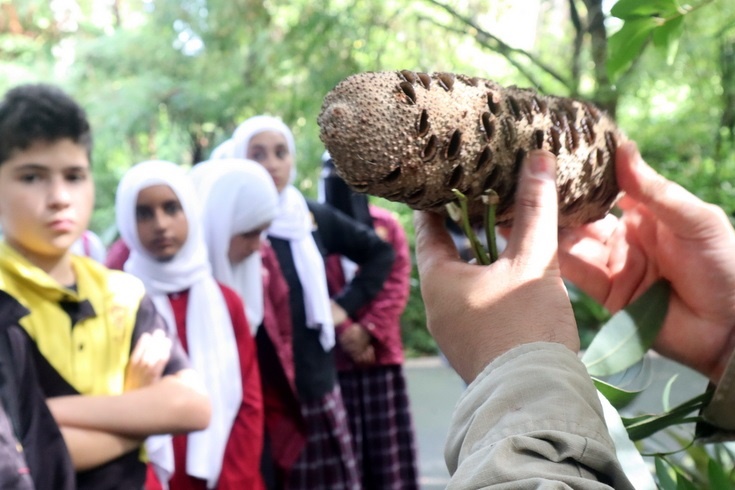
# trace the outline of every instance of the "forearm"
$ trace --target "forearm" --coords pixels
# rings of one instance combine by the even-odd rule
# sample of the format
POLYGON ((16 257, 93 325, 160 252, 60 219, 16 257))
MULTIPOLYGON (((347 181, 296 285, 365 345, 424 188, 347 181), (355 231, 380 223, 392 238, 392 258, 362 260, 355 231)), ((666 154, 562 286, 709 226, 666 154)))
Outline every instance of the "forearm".
POLYGON ((526 488, 522 482, 528 482, 530 487, 536 488, 540 481, 561 481, 575 488, 632 488, 617 460, 614 446, 607 431, 597 393, 586 371, 573 352, 558 344, 534 343, 518 347, 499 357, 472 383, 456 408, 445 451, 447 464, 453 476, 449 488, 485 488, 512 482, 520 488, 526 488))
POLYGON ((84 471, 95 468, 139 448, 144 440, 137 438, 127 437, 112 433, 66 426, 61 426, 60 429, 67 447, 76 471, 84 471))
POLYGON ((166 376, 154 384, 116 396, 72 396, 49 399, 48 404, 59 425, 117 433, 132 437, 146 437, 153 434, 174 433, 182 433, 204 429, 208 426, 211 410, 208 399, 197 383, 195 375, 187 370, 176 375, 166 376))

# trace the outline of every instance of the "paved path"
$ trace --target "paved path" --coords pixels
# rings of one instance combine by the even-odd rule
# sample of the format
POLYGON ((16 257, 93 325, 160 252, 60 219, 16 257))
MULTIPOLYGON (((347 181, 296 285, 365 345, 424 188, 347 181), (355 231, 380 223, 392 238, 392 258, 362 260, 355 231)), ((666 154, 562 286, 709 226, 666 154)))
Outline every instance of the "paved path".
MULTIPOLYGON (((408 381, 409 393, 417 436, 421 490, 444 490, 449 479, 443 456, 443 448, 453 408, 464 389, 464 382, 438 357, 408 360, 405 367, 408 381)), ((624 415, 631 415, 646 412, 660 413, 664 405, 662 399, 665 385, 674 374, 678 375, 672 390, 672 406, 701 393, 706 386, 706 380, 700 375, 677 364, 657 356, 651 356, 649 379, 646 384, 647 388, 632 405, 624 410, 624 415)), ((660 449, 671 444, 663 435, 652 442, 660 449)))

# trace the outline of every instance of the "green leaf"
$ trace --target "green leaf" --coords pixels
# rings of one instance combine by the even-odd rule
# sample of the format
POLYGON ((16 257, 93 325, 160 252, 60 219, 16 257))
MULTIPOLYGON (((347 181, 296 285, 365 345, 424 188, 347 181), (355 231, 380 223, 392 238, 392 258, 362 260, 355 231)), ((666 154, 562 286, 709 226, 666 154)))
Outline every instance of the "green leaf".
POLYGON ((610 402, 616 409, 623 408, 633 401, 642 391, 633 391, 625 390, 605 382, 597 378, 592 378, 596 387, 610 402))
POLYGON ((683 474, 681 472, 677 472, 677 490, 698 490, 696 486, 683 474))
POLYGON ((670 410, 671 390, 673 384, 678 376, 678 373, 670 378, 665 387, 662 394, 662 405, 666 411, 670 410))
POLYGON ((608 75, 612 81, 617 79, 633 62, 640 54, 652 31, 659 25, 659 21, 653 17, 645 17, 626 20, 622 28, 611 36, 608 40, 609 55, 606 67, 608 75))
POLYGON ((655 283, 635 301, 612 317, 602 328, 596 336, 582 358, 582 360, 591 376, 608 376, 621 371, 631 366, 640 360, 651 346, 661 327, 668 309, 670 287, 668 282, 661 280, 655 283))
POLYGON ((720 463, 714 459, 709 459, 708 464, 708 475, 710 488, 717 489, 721 489, 732 488, 732 483, 729 478, 727 472, 721 463, 720 463))
POLYGON ((611 12, 612 16, 626 20, 635 18, 656 16, 661 17, 668 17, 678 12, 678 6, 676 0, 620 0, 612 7, 611 12))
POLYGON ((684 29, 684 16, 679 16, 665 22, 661 27, 653 30, 653 45, 660 49, 666 50, 666 64, 670 66, 674 63, 674 59, 679 48, 679 40, 684 29))
POLYGON ((670 472, 668 463, 662 458, 656 456, 655 461, 656 475, 658 479, 658 483, 661 490, 676 490, 676 482, 672 477, 670 472))

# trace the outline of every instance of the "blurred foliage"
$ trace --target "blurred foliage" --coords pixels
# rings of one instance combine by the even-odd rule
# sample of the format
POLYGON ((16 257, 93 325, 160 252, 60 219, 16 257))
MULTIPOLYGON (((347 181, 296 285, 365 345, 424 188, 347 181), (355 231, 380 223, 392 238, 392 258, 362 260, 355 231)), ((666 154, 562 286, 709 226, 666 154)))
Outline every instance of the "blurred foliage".
MULTIPOLYGON (((383 70, 451 71, 539 89, 543 92, 592 100, 613 113, 626 133, 635 138, 647 160, 661 172, 732 214, 735 210, 735 151, 732 132, 735 124, 735 3, 730 0, 697 0, 686 6, 673 0, 496 0, 440 0, 359 2, 355 0, 110 0, 103 2, 91 0, 0 0, 0 91, 22 82, 39 81, 59 83, 87 107, 95 129, 94 165, 99 197, 91 228, 109 240, 114 236, 114 191, 119 178, 129 166, 144 159, 161 158, 189 165, 201 160, 245 118, 262 112, 280 116, 292 127, 297 141, 298 184, 306 195, 315 196, 322 147, 316 122, 323 95, 342 79, 356 71, 383 70)), ((405 345, 412 355, 436 351, 427 331, 415 268, 411 296, 403 321, 405 345)), ((583 294, 573 290, 572 297, 582 333, 596 331, 608 314, 583 294)), ((411 213, 404 205, 380 201, 399 215, 413 242, 411 213)))

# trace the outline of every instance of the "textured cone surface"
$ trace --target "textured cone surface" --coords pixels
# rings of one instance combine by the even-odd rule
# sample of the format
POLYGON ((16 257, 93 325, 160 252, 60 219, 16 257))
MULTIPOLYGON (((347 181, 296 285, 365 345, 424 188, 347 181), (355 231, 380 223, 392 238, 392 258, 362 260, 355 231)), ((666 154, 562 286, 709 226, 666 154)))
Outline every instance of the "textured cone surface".
POLYGON ((319 118, 320 136, 343 179, 357 191, 405 203, 415 209, 444 211, 444 205, 457 200, 452 189, 457 189, 468 196, 471 220, 480 221, 484 209, 481 198, 487 189, 495 190, 500 199, 497 212, 497 224, 512 223, 514 197, 520 165, 526 153, 534 149, 546 149, 558 156, 557 185, 559 193, 559 226, 574 226, 601 218, 609 211, 619 193, 614 170, 615 150, 624 138, 611 119, 592 104, 571 99, 540 95, 532 90, 501 86, 492 81, 445 73, 418 73, 405 71, 362 73, 344 79, 325 97, 319 118))

